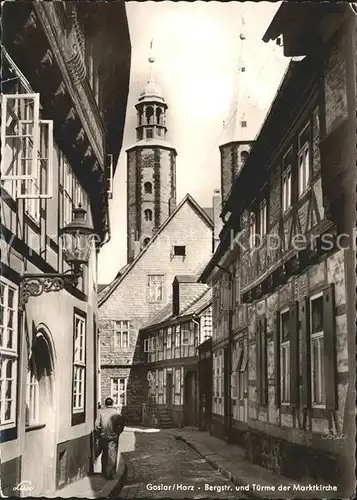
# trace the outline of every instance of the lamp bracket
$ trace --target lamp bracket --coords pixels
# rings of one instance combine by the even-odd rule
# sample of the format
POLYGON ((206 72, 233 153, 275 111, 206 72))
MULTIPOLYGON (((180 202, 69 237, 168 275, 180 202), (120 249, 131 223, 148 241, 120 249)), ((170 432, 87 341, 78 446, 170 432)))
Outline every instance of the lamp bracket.
POLYGON ((44 292, 56 292, 64 289, 65 285, 69 284, 73 286, 77 286, 81 273, 70 271, 70 272, 61 274, 57 273, 25 274, 23 275, 20 287, 20 300, 22 305, 25 305, 28 301, 29 297, 35 297, 39 296, 44 292))

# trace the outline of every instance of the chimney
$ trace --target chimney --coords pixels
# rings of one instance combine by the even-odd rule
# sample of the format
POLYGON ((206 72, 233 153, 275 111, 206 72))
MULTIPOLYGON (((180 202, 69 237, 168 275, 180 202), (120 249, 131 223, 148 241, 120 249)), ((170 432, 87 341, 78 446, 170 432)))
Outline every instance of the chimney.
POLYGON ((172 287, 173 287, 173 295, 172 293, 173 299, 173 309, 172 313, 174 317, 179 315, 180 306, 179 291, 179 283, 177 277, 175 277, 172 287))
POLYGON ((205 290, 207 286, 201 283, 197 283, 197 277, 192 275, 179 275, 175 277, 172 286, 172 313, 174 317, 179 315, 182 312, 183 308, 187 307, 189 302, 190 302, 199 296, 205 290))
POLYGON ((169 216, 173 213, 176 208, 176 199, 173 197, 172 196, 169 200, 169 216))
POLYGON ((215 251, 218 245, 220 240, 219 235, 222 229, 223 223, 220 217, 221 212, 222 208, 221 205, 222 201, 220 189, 215 189, 213 192, 213 221, 214 225, 213 236, 213 252, 215 251))

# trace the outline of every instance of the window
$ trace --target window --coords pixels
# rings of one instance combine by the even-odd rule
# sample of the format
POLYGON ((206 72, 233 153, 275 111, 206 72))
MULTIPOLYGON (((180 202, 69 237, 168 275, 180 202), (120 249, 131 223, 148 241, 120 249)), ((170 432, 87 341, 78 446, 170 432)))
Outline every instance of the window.
POLYGON ((73 397, 73 412, 79 413, 80 412, 84 412, 85 383, 86 361, 86 323, 85 318, 75 313, 74 318, 74 333, 75 337, 74 342, 74 364, 73 397))
POLYGON ((250 248, 254 248, 255 247, 256 233, 256 217, 255 213, 251 213, 250 216, 249 235, 249 244, 250 248))
POLYGON ((166 339, 167 349, 171 349, 172 343, 172 334, 171 327, 169 327, 168 331, 167 329, 166 339))
POLYGON ((175 392, 176 394, 180 394, 181 390, 181 382, 180 378, 181 373, 180 369, 176 369, 175 372, 175 392))
POLYGON ((152 211, 149 209, 145 209, 144 214, 145 221, 152 221, 152 211))
POLYGON ((145 248, 146 247, 150 241, 150 239, 151 238, 148 237, 144 238, 143 244, 145 248))
POLYGON ((186 247, 184 246, 174 246, 173 248, 173 252, 174 256, 186 256, 186 247))
POLYGON ((62 209, 61 226, 64 226, 73 221, 73 209, 79 206, 80 203, 83 208, 85 205, 84 194, 83 189, 74 175, 72 170, 69 164, 65 158, 62 152, 59 152, 60 156, 60 163, 62 186, 62 209))
POLYGON ((190 330, 188 325, 184 325, 182 328, 182 345, 184 346, 188 346, 190 343, 190 330))
POLYGON ((32 355, 30 362, 27 378, 26 404, 26 425, 33 425, 39 422, 39 378, 37 372, 36 364, 34 359, 32 355))
POLYGON ((17 307, 18 293, 17 288, 10 283, 5 278, 1 278, 0 285, 0 376, 0 418, 1 430, 16 426, 16 405, 17 369, 18 351, 17 328, 17 307))
POLYGON ((240 153, 241 162, 244 163, 249 155, 248 151, 244 150, 240 153))
POLYGON ((146 137, 149 139, 153 138, 153 130, 151 129, 147 129, 146 133, 146 137))
POLYGON ((164 290, 163 291, 164 283, 164 275, 149 275, 148 278, 148 302, 151 303, 159 303, 163 302, 164 296, 163 298, 164 290))
POLYGON ((321 294, 318 296, 312 297, 310 301, 310 338, 311 360, 311 378, 312 400, 312 406, 321 406, 325 405, 325 385, 324 354, 324 342, 323 319, 323 295, 321 294))
POLYGON ((115 321, 114 328, 114 344, 115 348, 128 348, 129 346, 129 321, 125 321, 119 320, 121 321, 115 321))
POLYGON ((125 406, 127 403, 127 378, 111 378, 111 396, 113 400, 114 404, 114 406, 119 407, 125 406))
POLYGON ((265 234, 266 236, 267 228, 267 201, 265 198, 260 205, 259 210, 259 219, 260 231, 260 235, 262 238, 265 234))
POLYGON ((35 222, 39 223, 40 213, 40 199, 52 197, 52 180, 53 122, 49 120, 40 120, 39 113, 39 94, 28 94, 22 86, 16 85, 17 94, 3 94, 2 99, 1 144, 1 178, 3 187, 13 199, 20 198, 25 199, 25 209, 27 213, 35 222))
POLYGON ((290 343, 289 339, 290 317, 289 310, 281 312, 280 317, 280 387, 281 395, 280 397, 282 405, 290 402, 290 343))
POLYGON ((144 190, 146 194, 152 194, 152 184, 149 182, 145 182, 144 185, 144 190))
POLYGON ((242 122, 241 120, 241 126, 242 128, 246 128, 247 126, 247 121, 243 120, 242 122))
POLYGON ((298 141, 298 174, 299 196, 305 193, 308 188, 310 175, 310 140, 309 136, 310 130, 308 125, 304 130, 299 136, 298 141))
POLYGON ((144 352, 146 353, 150 352, 149 349, 149 339, 144 339, 144 352))
POLYGON ((162 136, 162 129, 160 128, 157 129, 158 136, 162 136))
POLYGON ((213 412, 219 415, 224 415, 224 365, 223 352, 220 348, 220 350, 214 353, 213 360, 213 377, 214 383, 213 406, 213 412))
POLYGON ((179 324, 175 329, 175 347, 178 348, 181 346, 181 330, 179 324))

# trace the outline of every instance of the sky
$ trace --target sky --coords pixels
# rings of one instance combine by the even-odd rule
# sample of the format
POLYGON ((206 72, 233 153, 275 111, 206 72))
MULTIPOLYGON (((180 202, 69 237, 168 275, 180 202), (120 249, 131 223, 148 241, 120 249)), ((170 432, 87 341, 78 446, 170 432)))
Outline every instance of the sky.
MULTIPOLYGON (((153 76, 162 89, 168 108, 167 115, 168 139, 178 152, 176 168, 177 184, 177 204, 189 192, 202 207, 211 206, 213 189, 220 189, 220 164, 219 145, 225 142, 226 136, 235 119, 248 103, 262 113, 255 114, 264 118, 290 60, 283 56, 283 49, 273 42, 263 43, 262 38, 280 4, 269 2, 169 2, 148 2, 126 2, 132 49, 130 85, 123 144, 113 183, 114 198, 109 201, 111 239, 101 250, 99 256, 98 283, 106 284, 112 281, 121 267, 126 264, 126 205, 126 149, 135 142, 136 111, 134 107, 141 91, 149 76, 149 56, 154 55, 153 76), (239 69, 243 61, 246 68, 244 90, 240 84, 239 69), (233 116, 237 103, 239 112, 233 116), (152 53, 149 47, 153 39, 152 53), (241 34, 246 38, 242 43, 241 34)), ((256 133, 261 123, 255 123, 256 133)))

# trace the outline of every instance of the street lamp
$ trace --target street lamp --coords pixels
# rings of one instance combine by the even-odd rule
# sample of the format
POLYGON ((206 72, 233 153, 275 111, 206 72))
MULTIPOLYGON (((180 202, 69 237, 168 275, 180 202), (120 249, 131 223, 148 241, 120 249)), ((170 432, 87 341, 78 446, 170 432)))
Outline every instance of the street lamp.
POLYGON ((86 215, 86 210, 80 205, 73 210, 73 220, 60 230, 60 237, 62 244, 63 251, 66 262, 71 265, 71 269, 63 273, 24 273, 22 277, 20 288, 20 298, 22 305, 25 305, 30 297, 35 297, 40 295, 44 292, 59 291, 63 289, 67 283, 77 287, 79 279, 82 275, 82 265, 88 263, 90 253, 92 236, 94 233, 93 227, 87 222, 86 215))

